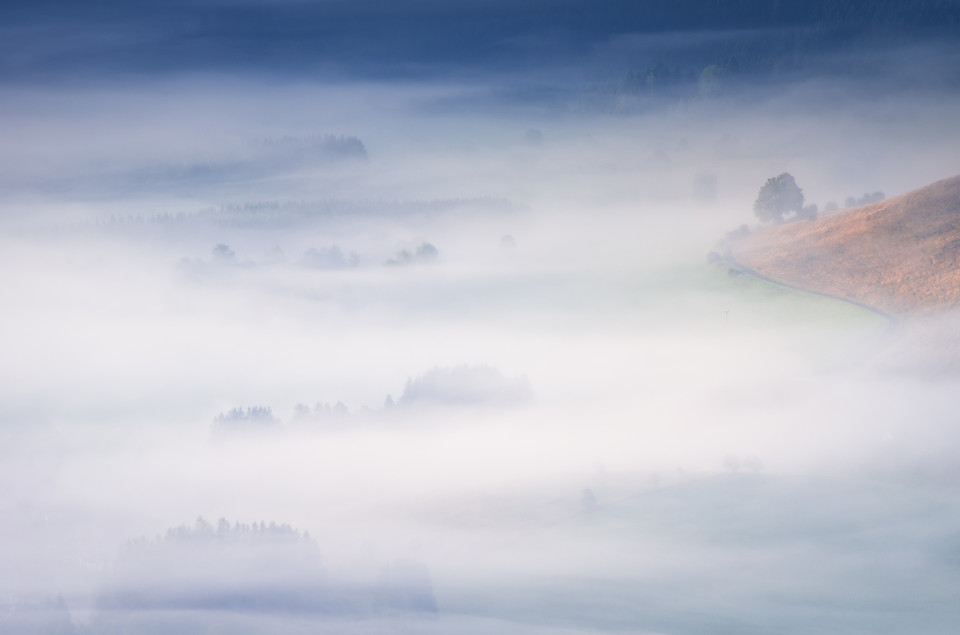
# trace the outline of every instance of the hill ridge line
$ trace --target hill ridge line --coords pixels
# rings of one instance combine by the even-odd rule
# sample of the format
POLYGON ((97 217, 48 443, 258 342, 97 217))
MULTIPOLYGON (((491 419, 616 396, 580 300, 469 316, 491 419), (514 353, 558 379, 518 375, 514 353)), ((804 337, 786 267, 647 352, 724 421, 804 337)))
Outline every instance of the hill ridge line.
POLYGON ((778 284, 847 301, 885 316, 906 316, 960 307, 960 176, 954 176, 885 200, 810 220, 803 220, 771 226, 745 237, 732 246, 727 258, 735 261, 739 267, 778 284))

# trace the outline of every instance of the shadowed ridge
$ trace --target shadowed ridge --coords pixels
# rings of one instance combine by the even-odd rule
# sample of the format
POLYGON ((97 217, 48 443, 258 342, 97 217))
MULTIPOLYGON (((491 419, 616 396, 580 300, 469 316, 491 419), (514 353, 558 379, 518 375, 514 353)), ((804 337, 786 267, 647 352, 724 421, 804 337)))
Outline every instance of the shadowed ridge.
POLYGON ((954 176, 893 198, 808 221, 801 221, 777 226, 755 233, 736 245, 732 253, 739 262, 763 274, 797 286, 856 300, 898 314, 918 314, 960 306, 960 176, 954 176))

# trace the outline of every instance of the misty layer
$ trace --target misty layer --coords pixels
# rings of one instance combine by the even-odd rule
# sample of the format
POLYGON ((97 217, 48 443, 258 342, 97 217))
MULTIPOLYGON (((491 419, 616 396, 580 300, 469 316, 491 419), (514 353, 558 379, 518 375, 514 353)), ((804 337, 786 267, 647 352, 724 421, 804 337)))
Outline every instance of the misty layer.
MULTIPOLYGON (((735 31, 632 32, 633 20, 680 28, 704 19, 618 3, 597 15, 571 2, 550 24, 593 24, 598 31, 551 35, 523 27, 541 3, 473 3, 456 10, 425 1, 413 14, 460 25, 450 32, 418 26, 452 48, 468 25, 506 37, 454 73, 455 56, 389 76, 336 74, 303 47, 331 47, 363 67, 369 38, 393 21, 371 4, 291 7, 289 15, 336 17, 309 25, 257 73, 220 56, 266 37, 275 2, 212 8, 199 22, 180 22, 160 9, 110 18, 138 27, 99 47, 100 32, 27 46, 23 32, 1 46, 24 48, 0 73, 8 79, 0 112, 0 287, 0 514, 0 633, 517 633, 954 633, 960 616, 952 593, 960 579, 956 373, 917 370, 957 365, 941 336, 956 333, 956 315, 947 311, 901 329, 877 313, 743 273, 726 259, 726 246, 762 238, 753 207, 766 183, 786 174, 803 194, 778 213, 784 234, 832 224, 832 200, 868 205, 850 215, 905 205, 911 190, 958 173, 954 44, 934 38, 953 5, 934 3, 918 14, 881 2, 875 20, 903 35, 895 47, 854 11, 818 27, 841 3, 783 3, 783 15, 766 8, 735 31), (35 74, 75 50, 77 64, 126 51, 153 12, 163 18, 152 49, 112 67, 138 71, 59 83, 35 74), (175 59, 154 65, 171 31, 186 38, 175 59), (336 30, 355 14, 370 18, 369 31, 336 30), (298 72, 271 70, 289 54, 298 72), (196 53, 194 73, 173 73, 196 53)), ((904 206, 898 227, 908 233, 919 218, 904 206)), ((9 15, 28 24, 40 14, 16 6, 9 15)), ((790 252, 776 266, 794 266, 804 257, 790 252)))

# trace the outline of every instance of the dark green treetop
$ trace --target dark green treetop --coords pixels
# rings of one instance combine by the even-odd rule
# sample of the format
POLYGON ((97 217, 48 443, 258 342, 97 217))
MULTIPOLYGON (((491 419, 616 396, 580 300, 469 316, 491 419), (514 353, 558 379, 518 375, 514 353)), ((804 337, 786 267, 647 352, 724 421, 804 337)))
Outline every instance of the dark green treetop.
POLYGON ((793 176, 788 173, 783 173, 775 177, 769 179, 760 190, 758 197, 754 205, 754 212, 761 222, 782 223, 787 215, 794 214, 798 216, 802 214, 804 199, 802 191, 797 185, 793 176))

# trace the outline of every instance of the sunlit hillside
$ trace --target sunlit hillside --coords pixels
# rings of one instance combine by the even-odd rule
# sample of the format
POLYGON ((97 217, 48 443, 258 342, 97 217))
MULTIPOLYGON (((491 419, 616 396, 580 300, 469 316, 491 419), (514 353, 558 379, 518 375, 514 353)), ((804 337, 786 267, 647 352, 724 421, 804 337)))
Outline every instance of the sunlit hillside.
POLYGON ((884 201, 827 215, 812 221, 798 221, 758 231, 741 242, 733 249, 736 258, 753 269, 790 283, 844 297, 852 298, 901 314, 913 314, 955 308, 960 302, 960 177, 952 177, 884 201))

